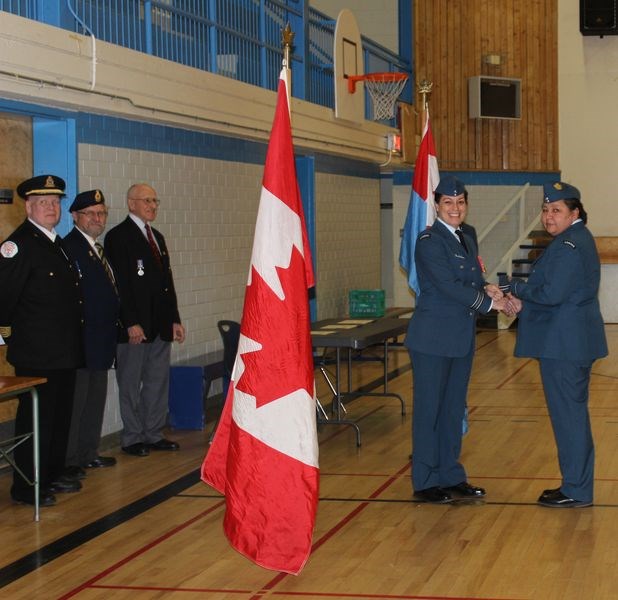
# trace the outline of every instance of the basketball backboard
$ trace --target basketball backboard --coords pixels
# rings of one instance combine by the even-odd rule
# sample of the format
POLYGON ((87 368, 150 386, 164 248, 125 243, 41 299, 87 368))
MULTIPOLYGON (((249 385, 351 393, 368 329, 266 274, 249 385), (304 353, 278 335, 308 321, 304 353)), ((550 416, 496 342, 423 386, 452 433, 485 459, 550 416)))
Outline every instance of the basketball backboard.
POLYGON ((335 29, 333 54, 334 68, 335 117, 360 123, 364 121, 365 115, 365 99, 364 86, 362 82, 357 83, 355 93, 351 94, 348 90, 347 75, 364 75, 364 68, 361 36, 355 16, 349 9, 343 9, 338 15, 335 29))

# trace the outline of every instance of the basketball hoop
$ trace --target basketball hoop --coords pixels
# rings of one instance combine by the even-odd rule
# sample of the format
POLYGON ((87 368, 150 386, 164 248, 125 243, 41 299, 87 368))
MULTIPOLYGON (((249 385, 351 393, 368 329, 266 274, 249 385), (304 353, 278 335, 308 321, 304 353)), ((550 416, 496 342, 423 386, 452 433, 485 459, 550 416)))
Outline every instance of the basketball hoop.
POLYGON ((397 99, 401 93, 408 79, 408 75, 404 73, 394 72, 382 72, 355 76, 348 76, 348 92, 352 94, 356 92, 356 83, 360 81, 364 81, 372 100, 374 114, 373 119, 375 120, 392 119, 395 115, 395 104, 397 99))

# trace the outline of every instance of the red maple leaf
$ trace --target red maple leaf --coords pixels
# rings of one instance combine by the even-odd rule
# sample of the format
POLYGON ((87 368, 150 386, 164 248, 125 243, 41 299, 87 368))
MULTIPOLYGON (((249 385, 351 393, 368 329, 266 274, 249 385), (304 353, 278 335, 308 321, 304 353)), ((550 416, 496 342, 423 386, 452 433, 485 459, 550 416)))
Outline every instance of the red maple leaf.
POLYGON ((302 387, 313 397, 313 363, 308 311, 308 301, 303 258, 297 248, 293 247, 289 268, 276 267, 285 297, 281 301, 252 266, 252 283, 247 287, 241 329, 243 335, 261 344, 261 350, 241 353, 245 368, 236 385, 236 389, 256 397, 257 408, 278 399, 302 387))

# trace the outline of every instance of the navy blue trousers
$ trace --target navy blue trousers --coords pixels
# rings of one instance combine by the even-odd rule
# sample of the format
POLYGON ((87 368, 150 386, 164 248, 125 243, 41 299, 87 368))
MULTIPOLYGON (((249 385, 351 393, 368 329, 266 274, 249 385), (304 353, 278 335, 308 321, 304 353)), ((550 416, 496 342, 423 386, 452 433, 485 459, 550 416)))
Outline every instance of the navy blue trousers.
POLYGON ((594 447, 588 410, 589 385, 592 362, 586 363, 540 358, 541 376, 558 452, 558 458, 562 477, 561 492, 572 499, 588 502, 593 501, 594 455, 594 447))
POLYGON ((433 487, 449 487, 467 480, 465 471, 459 460, 462 441, 462 425, 466 404, 467 390, 472 367, 473 350, 466 356, 453 358, 431 355, 411 350, 410 355, 413 368, 412 481, 414 490, 418 491, 433 487))

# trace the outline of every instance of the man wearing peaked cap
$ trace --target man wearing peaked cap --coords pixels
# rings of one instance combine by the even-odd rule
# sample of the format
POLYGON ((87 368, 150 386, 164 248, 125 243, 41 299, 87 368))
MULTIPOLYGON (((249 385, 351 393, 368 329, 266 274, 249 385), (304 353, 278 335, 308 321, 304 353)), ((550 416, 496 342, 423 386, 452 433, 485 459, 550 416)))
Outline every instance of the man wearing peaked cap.
POLYGON ((105 229, 107 213, 103 191, 96 189, 78 193, 70 207, 74 227, 64 239, 63 244, 79 276, 84 302, 85 323, 83 333, 85 356, 85 365, 77 370, 71 425, 66 458, 66 474, 82 479, 86 474, 83 468, 109 467, 116 463, 115 458, 98 454, 107 393, 108 371, 114 363, 118 330, 119 300, 113 272, 108 262, 99 239, 105 229))
MULTIPOLYGON (((54 493, 78 491, 81 487, 80 483, 65 476, 64 465, 70 422, 76 369, 83 361, 81 332, 82 322, 81 297, 77 275, 62 246, 55 228, 61 216, 60 197, 64 195, 65 181, 54 175, 41 175, 22 182, 17 188, 19 195, 25 200, 26 220, 0 245, 0 299, 2 324, 11 327, 11 335, 7 337, 7 359, 14 367, 16 376, 44 377, 48 382, 36 387, 39 395, 40 502, 43 507, 56 503, 54 493)), ((15 423, 15 434, 20 435, 32 431, 32 405, 29 395, 20 396, 15 423)), ((32 480, 33 476, 33 440, 28 440, 15 449, 14 457, 17 467, 32 480)), ((15 471, 10 495, 15 502, 34 504, 34 489, 15 471)))
POLYGON ((52 175, 40 175, 24 181, 17 186, 17 193, 22 199, 27 200, 32 196, 55 195, 60 196, 64 196, 66 187, 65 182, 62 178, 52 175))

